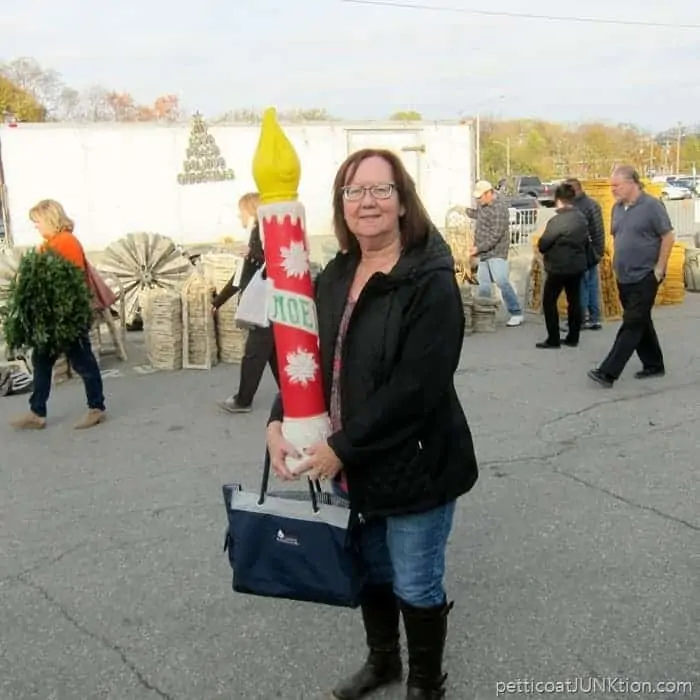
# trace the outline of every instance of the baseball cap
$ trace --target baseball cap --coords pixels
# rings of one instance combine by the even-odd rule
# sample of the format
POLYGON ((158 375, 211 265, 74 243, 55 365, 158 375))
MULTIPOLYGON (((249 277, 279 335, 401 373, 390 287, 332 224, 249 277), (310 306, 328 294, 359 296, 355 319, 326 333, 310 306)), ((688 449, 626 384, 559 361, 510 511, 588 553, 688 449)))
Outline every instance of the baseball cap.
POLYGON ((492 184, 488 181, 484 180, 480 180, 475 184, 473 192, 473 196, 477 199, 486 193, 494 189, 492 184))

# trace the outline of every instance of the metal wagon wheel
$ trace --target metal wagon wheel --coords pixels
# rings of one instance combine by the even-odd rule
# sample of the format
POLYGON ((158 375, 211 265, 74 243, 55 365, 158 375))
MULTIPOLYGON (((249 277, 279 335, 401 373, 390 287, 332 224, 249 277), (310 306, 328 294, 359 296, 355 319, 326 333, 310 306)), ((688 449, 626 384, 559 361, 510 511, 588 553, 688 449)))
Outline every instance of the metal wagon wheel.
POLYGON ((123 300, 124 316, 121 322, 128 324, 133 322, 140 310, 140 293, 146 289, 160 288, 177 291, 192 271, 193 267, 191 260, 170 238, 158 234, 148 233, 131 233, 112 244, 105 250, 103 259, 97 268, 109 285, 110 278, 117 282, 112 288, 119 300, 123 300))

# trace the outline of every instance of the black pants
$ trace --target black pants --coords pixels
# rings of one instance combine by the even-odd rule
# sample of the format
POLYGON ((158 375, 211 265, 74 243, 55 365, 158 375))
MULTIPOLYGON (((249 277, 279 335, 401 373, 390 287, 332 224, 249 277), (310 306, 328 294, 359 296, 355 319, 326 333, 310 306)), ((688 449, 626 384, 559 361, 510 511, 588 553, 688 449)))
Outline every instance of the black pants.
POLYGON ((566 340, 573 344, 578 344, 582 322, 581 292, 582 274, 566 275, 548 274, 544 285, 542 302, 548 336, 547 343, 556 346, 560 346, 560 328, 557 301, 563 289, 565 291, 568 307, 568 334, 566 340))
POLYGON ((639 282, 628 284, 618 284, 619 295, 623 310, 623 319, 612 348, 599 368, 601 373, 615 380, 620 376, 632 354, 636 351, 645 370, 664 370, 664 359, 651 316, 659 285, 653 271, 639 282))
MULTIPOLYGON (((105 410, 102 378, 99 366, 92 350, 87 332, 64 353, 70 365, 82 378, 85 388, 88 407, 92 409, 105 410)), ((53 368, 58 358, 54 355, 33 351, 32 358, 34 386, 29 402, 31 411, 41 417, 46 417, 47 411, 47 405, 51 388, 53 368)))
POLYGON ((238 405, 246 407, 251 405, 267 364, 268 363, 279 388, 279 378, 272 325, 265 327, 254 327, 249 330, 242 360, 239 387, 236 401, 238 405))

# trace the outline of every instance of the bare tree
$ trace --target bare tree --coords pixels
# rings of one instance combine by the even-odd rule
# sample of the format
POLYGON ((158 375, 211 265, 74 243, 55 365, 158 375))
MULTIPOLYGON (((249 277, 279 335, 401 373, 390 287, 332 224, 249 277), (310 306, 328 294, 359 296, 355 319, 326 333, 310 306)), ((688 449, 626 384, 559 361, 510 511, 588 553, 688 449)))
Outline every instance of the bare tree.
POLYGON ((261 113, 251 108, 247 108, 245 109, 241 109, 231 110, 226 112, 212 120, 213 123, 223 123, 228 122, 230 123, 249 124, 255 125, 260 123, 262 118, 261 113))
POLYGON ((65 97, 70 100, 73 96, 65 84, 57 71, 43 68, 34 58, 25 57, 16 59, 7 63, 0 64, 0 73, 21 89, 34 97, 47 110, 47 118, 51 120, 59 118, 65 97))
MULTIPOLYGON (((300 108, 296 109, 280 110, 278 114, 279 121, 290 123, 296 123, 326 121, 335 121, 336 119, 326 109, 320 108, 311 108, 309 109, 300 108)), ((215 123, 228 122, 256 125, 262 121, 262 113, 256 109, 250 108, 230 110, 213 120, 215 123)))

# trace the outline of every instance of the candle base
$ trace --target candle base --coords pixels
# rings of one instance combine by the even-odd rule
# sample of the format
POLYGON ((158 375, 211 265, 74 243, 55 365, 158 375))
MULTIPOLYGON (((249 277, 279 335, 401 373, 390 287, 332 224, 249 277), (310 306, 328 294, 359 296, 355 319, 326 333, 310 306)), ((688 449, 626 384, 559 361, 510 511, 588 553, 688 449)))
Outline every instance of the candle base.
POLYGON ((317 416, 302 418, 284 418, 282 426, 282 432, 285 439, 291 443, 302 456, 298 459, 290 457, 286 458, 286 467, 294 474, 298 473, 306 460, 303 450, 318 442, 323 441, 331 434, 331 427, 329 415, 325 413, 317 416))

